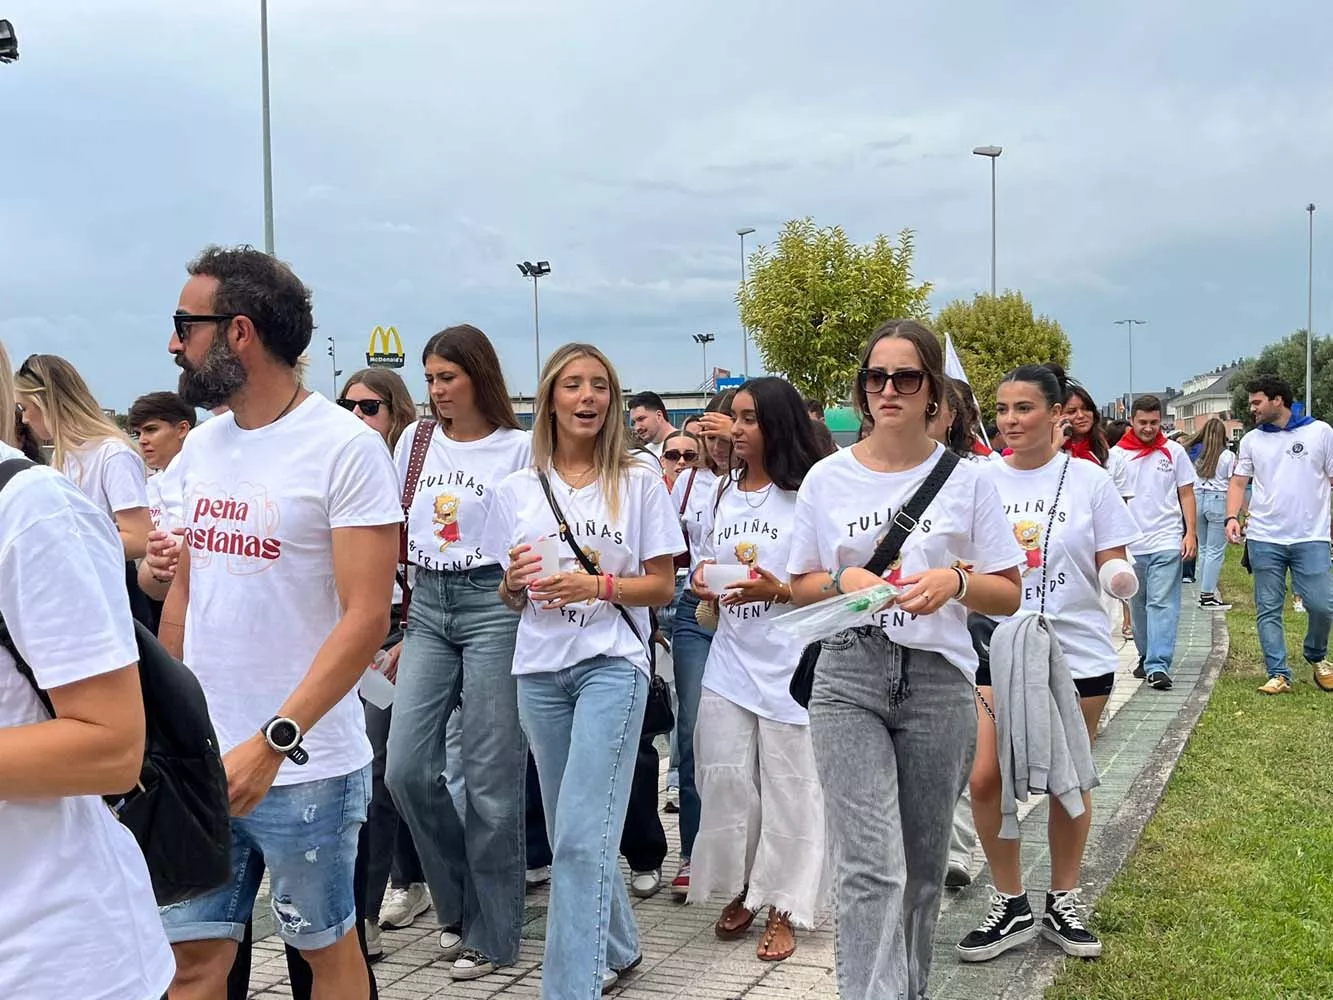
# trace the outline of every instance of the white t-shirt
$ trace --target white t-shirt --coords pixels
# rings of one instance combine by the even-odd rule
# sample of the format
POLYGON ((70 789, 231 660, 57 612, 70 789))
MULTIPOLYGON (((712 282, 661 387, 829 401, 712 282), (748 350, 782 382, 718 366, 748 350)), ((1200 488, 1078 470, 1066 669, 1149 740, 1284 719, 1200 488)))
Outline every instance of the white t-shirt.
POLYGON ((1253 429, 1242 438, 1234 475, 1252 478, 1252 494, 1246 531, 1250 540, 1280 544, 1330 540, 1330 478, 1333 474, 1333 429, 1324 421, 1316 421, 1291 431, 1266 432, 1253 429))
POLYGON ((1038 470, 1017 470, 1007 462, 991 464, 983 471, 996 488, 1016 538, 1026 557, 1022 570, 1022 609, 1034 612, 1040 611, 1043 580, 1047 591, 1046 611, 1074 678, 1100 677, 1117 669, 1117 655, 1107 630, 1095 553, 1127 545, 1139 538, 1138 528, 1107 472, 1094 463, 1060 454, 1038 470), (1052 521, 1051 510, 1066 460, 1069 465, 1052 521), (1051 525, 1050 538, 1046 537, 1047 524, 1051 525))
MULTIPOLYGON (((821 460, 808 473, 799 492, 789 567, 791 575, 865 565, 890 527, 893 516, 911 498, 933 468, 944 448, 937 445, 932 456, 915 469, 897 473, 879 473, 864 467, 849 448, 821 460)), ((992 484, 983 477, 980 463, 960 462, 906 539, 897 561, 883 574, 890 583, 927 569, 963 565, 978 573, 992 573, 1020 566, 1024 561, 992 484)), ((892 606, 872 618, 894 642, 906 647, 939 652, 971 679, 979 663, 966 626, 966 607, 952 600, 931 615, 917 616, 892 606)))
POLYGON ((168 531, 183 526, 179 452, 169 463, 166 468, 150 476, 146 483, 148 506, 154 529, 168 531))
POLYGON ((1229 482, 1236 465, 1236 455, 1225 447, 1219 455, 1216 467, 1213 476, 1207 479, 1196 479, 1195 486, 1196 492, 1216 492, 1227 493, 1229 486, 1229 482))
MULTIPOLYGON (((762 717, 780 722, 808 725, 808 713, 792 700, 789 691, 791 677, 802 653, 803 644, 772 625, 770 618, 786 609, 780 606, 755 602, 737 606, 719 606, 719 625, 711 643, 702 686, 762 717)), ((722 493, 714 516, 711 502, 706 507, 705 525, 709 537, 702 556, 723 564, 751 566, 751 577, 756 578, 753 567, 760 566, 785 582, 796 512, 797 493, 771 487, 745 494, 732 481, 722 493)))
MULTIPOLYGON (((620 491, 618 516, 612 519, 598 482, 574 491, 552 472, 550 476, 551 487, 572 534, 601 571, 623 577, 642 575, 642 564, 658 556, 679 554, 685 549, 681 527, 662 478, 643 463, 633 461, 620 491)), ((522 611, 512 669, 516 675, 558 671, 599 655, 626 658, 647 674, 649 666, 645 644, 649 637, 649 616, 647 608, 629 607, 644 641, 636 637, 612 603, 596 600, 547 611, 530 601, 522 611)), ((491 491, 491 505, 482 541, 482 553, 507 566, 510 548, 555 534, 559 527, 533 468, 514 472, 491 491)), ((560 541, 560 572, 582 571, 567 541, 560 541)))
MULTIPOLYGON (((496 563, 493 558, 482 555, 481 542, 489 504, 489 491, 508 475, 531 464, 531 435, 525 431, 502 428, 477 441, 460 442, 449 439, 438 424, 433 432, 408 515, 408 549, 410 562, 428 571, 458 572, 496 563)), ((405 484, 417 425, 413 424, 400 437, 394 455, 399 484, 405 484)))
MULTIPOLYGON (((0 885, 5 905, 0 910, 0 997, 30 1000, 157 1000, 165 993, 175 968, 154 900, 148 872, 136 841, 96 796, 0 801, 0 885)), ((74 485, 48 469, 20 472, 0 494, 0 609, 16 645, 45 690, 116 671, 139 659, 126 592, 123 546, 112 524, 74 485)), ((44 721, 48 714, 7 653, 0 650, 0 728, 44 721)), ((17 450, 0 444, 0 461, 23 457, 17 450)))
POLYGON ((1185 450, 1176 442, 1168 440, 1164 443, 1170 455, 1165 455, 1159 450, 1146 453, 1132 452, 1117 445, 1114 451, 1120 452, 1132 492, 1128 505, 1141 533, 1141 539, 1129 548, 1130 555, 1140 556, 1179 549, 1184 530, 1178 490, 1192 485, 1195 481, 1193 466, 1185 450))
POLYGON ((671 498, 687 540, 690 554, 692 567, 697 565, 707 531, 704 521, 706 515, 711 515, 713 501, 716 496, 719 479, 711 470, 705 468, 694 470, 693 487, 689 486, 690 472, 684 472, 677 479, 671 490, 671 498))
POLYGON ((141 456, 127 443, 117 438, 110 438, 69 451, 65 457, 63 471, 97 506, 114 519, 115 513, 149 506, 145 483, 147 476, 141 456))
POLYGON ((1117 447, 1112 447, 1108 451, 1106 470, 1114 483, 1121 498, 1125 500, 1131 499, 1134 494, 1134 484, 1127 465, 1128 455, 1125 450, 1117 447))
MULTIPOLYGON (((199 677, 224 754, 257 733, 298 686, 342 614, 333 568, 332 530, 401 523, 402 511, 392 459, 380 436, 348 412, 315 393, 277 422, 254 430, 241 430, 230 412, 200 425, 186 440, 180 458, 186 548, 189 552, 189 600, 185 631, 185 661, 199 677)), ((361 768, 372 759, 361 705, 354 688, 303 738, 311 760, 303 767, 285 760, 274 784, 291 785, 344 775, 361 768)))

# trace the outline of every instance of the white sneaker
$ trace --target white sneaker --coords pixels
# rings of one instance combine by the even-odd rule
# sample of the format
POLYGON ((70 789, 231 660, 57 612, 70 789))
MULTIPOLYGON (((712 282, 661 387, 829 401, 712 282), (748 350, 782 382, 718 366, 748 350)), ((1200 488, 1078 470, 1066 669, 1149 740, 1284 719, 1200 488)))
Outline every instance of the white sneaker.
POLYGON ((525 877, 526 887, 530 889, 549 883, 551 879, 551 867, 548 865, 535 868, 526 869, 525 877))
POLYGON ((641 898, 648 898, 656 894, 661 886, 661 869, 650 871, 632 873, 630 885, 630 890, 634 896, 641 898))
POLYGON ((680 810, 680 799, 679 788, 670 785, 666 790, 664 808, 664 812, 668 814, 678 814, 680 810))
POLYGON ((452 962, 459 958, 463 951, 463 943, 461 935, 453 930, 446 929, 441 931, 439 938, 439 944, 442 951, 442 959, 452 962))
POLYGON ((364 929, 366 942, 366 949, 367 957, 372 961, 383 957, 383 947, 381 929, 371 920, 366 920, 364 929))
POLYGON ((423 883, 413 883, 406 887, 390 887, 382 903, 379 925, 385 929, 403 929, 411 926, 417 917, 424 913, 431 906, 431 900, 427 886, 423 883))

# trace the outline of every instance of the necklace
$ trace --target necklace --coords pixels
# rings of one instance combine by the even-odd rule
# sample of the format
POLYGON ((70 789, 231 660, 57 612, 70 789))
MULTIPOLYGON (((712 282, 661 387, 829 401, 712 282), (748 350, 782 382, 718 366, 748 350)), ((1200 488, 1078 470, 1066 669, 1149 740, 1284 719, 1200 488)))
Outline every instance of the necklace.
POLYGON ((744 498, 747 505, 750 509, 757 509, 765 503, 773 486, 771 479, 767 485, 754 489, 745 490, 743 482, 738 482, 738 488, 744 498), (758 496, 758 502, 752 502, 750 498, 750 494, 754 494, 758 496))
POLYGON ((576 491, 589 485, 596 477, 596 466, 594 465, 574 473, 565 474, 557 466, 555 470, 566 486, 568 494, 572 496, 576 491))

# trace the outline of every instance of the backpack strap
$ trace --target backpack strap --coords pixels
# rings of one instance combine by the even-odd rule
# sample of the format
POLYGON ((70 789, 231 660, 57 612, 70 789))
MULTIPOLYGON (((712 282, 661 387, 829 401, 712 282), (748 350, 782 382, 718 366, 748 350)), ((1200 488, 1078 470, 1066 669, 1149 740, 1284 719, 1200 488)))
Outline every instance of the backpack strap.
MULTIPOLYGON (((0 616, 0 645, 13 659, 18 672, 26 679, 50 715, 54 718, 56 714, 48 695, 38 684, 32 671, 17 649, 4 619, 0 616)), ((0 492, 19 474, 30 468, 36 467, 36 463, 26 458, 18 458, 0 462, 0 492)))

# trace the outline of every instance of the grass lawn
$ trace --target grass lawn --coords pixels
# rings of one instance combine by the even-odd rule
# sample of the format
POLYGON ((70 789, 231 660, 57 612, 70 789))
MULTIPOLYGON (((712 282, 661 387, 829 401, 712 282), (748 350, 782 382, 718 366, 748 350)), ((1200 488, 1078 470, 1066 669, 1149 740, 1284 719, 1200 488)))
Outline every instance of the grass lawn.
POLYGON ((1286 617, 1290 661, 1297 681, 1294 694, 1267 698, 1254 692, 1266 675, 1256 633, 1250 578, 1240 566, 1239 550, 1230 546, 1220 588, 1234 608, 1226 614, 1231 646, 1228 661, 1156 814, 1131 859, 1097 904, 1093 927, 1105 942, 1104 956, 1097 962, 1070 960, 1046 996, 1049 1000, 1277 1000, 1333 998, 1333 695, 1316 689, 1300 652, 1305 618, 1288 610, 1286 617))

